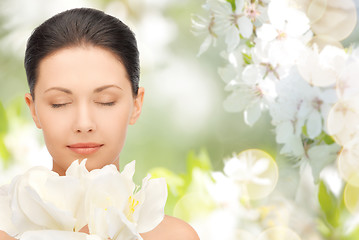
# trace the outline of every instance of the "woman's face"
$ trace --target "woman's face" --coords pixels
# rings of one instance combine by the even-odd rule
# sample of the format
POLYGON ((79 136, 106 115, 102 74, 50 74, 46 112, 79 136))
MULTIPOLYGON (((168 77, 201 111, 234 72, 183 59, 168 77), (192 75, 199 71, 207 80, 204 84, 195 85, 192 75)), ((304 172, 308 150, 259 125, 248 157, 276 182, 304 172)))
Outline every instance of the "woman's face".
POLYGON ((126 69, 113 53, 100 47, 88 46, 81 46, 61 49, 41 60, 39 65, 37 82, 35 88, 35 102, 29 93, 25 95, 25 99, 30 109, 34 121, 37 127, 42 129, 46 145, 53 158, 53 170, 62 175, 74 160, 87 158, 86 166, 90 170, 102 167, 109 164, 119 165, 119 156, 124 144, 128 125, 135 123, 140 114, 143 100, 144 89, 140 87, 136 99, 132 94, 131 84, 127 76, 126 69))

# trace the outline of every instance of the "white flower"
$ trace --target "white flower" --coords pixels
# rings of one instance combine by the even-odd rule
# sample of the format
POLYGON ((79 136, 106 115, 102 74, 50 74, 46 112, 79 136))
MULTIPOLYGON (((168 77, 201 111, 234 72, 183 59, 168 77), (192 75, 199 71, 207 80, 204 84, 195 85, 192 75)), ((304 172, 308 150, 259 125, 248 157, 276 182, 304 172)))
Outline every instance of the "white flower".
POLYGON ((243 70, 246 65, 245 60, 244 62, 243 54, 249 54, 250 49, 244 45, 242 45, 232 52, 223 52, 222 51, 221 56, 228 61, 228 64, 224 67, 222 67, 218 69, 218 73, 222 79, 226 84, 225 90, 226 90, 230 91, 235 89, 240 86, 241 79, 243 70))
POLYGON ((197 16, 192 17, 192 21, 193 33, 196 35, 205 34, 207 35, 203 43, 201 44, 200 49, 197 55, 198 56, 199 56, 209 49, 208 48, 212 45, 216 45, 217 34, 214 31, 214 27, 215 23, 214 18, 212 15, 207 18, 205 18, 195 15, 197 16))
POLYGON ((11 220, 11 216, 12 212, 10 206, 10 198, 8 193, 9 187, 9 185, 5 185, 1 187, 0 188, 0 211, 1 215, 0 222, 0 230, 5 232, 9 234, 11 236, 15 236, 17 233, 17 231, 11 220))
MULTIPOLYGON (((342 72, 339 72, 338 76, 337 87, 337 93, 339 98, 346 100, 359 95, 359 83, 358 79, 359 73, 359 47, 357 47, 347 59, 346 63, 345 61, 345 66, 341 68, 342 72)), ((336 67, 341 67, 341 65, 340 65, 336 67)))
POLYGON ((323 87, 330 86, 336 83, 338 79, 346 64, 347 55, 344 50, 333 46, 329 45, 325 47, 319 52, 317 45, 314 45, 313 48, 307 48, 303 49, 303 53, 297 64, 299 72, 306 81, 313 85, 323 87))
POLYGON ((213 12, 216 24, 215 31, 219 34, 225 36, 225 41, 227 45, 227 50, 230 52, 234 50, 238 45, 240 41, 240 34, 245 38, 249 38, 253 32, 253 25, 250 18, 243 12, 246 0, 236 0, 235 2, 236 8, 233 12, 232 6, 229 2, 225 1, 215 0, 208 0, 207 3, 209 9, 213 12))
POLYGON ((43 167, 34 167, 24 174, 17 177, 13 180, 10 186, 9 191, 12 214, 12 219, 13 223, 20 234, 26 231, 32 230, 55 229, 57 230, 72 231, 76 224, 76 212, 79 207, 80 201, 82 198, 82 188, 78 179, 71 177, 61 177, 56 173, 49 170, 43 167))
MULTIPOLYGON (((206 218, 201 218, 193 222, 192 224, 198 233, 200 239, 211 240, 216 240, 220 239, 227 240, 235 240, 239 239, 235 235, 235 230, 238 224, 238 215, 234 214, 230 209, 216 209, 209 214, 206 218)), ((246 240, 248 239, 243 239, 246 240)))
POLYGON ((256 161, 252 156, 251 152, 249 150, 248 154, 244 154, 239 158, 235 156, 225 162, 224 173, 230 178, 234 180, 239 183, 245 183, 243 184, 254 183, 260 185, 270 185, 270 179, 259 177, 264 172, 269 168, 270 160, 265 158, 262 158, 256 161))
POLYGON ((240 198, 240 189, 236 183, 231 179, 227 176, 220 172, 213 172, 212 175, 213 180, 214 178, 214 182, 207 182, 206 186, 209 193, 218 206, 229 209, 233 212, 238 212, 238 208, 239 206, 238 201, 240 198))
POLYGON ((83 233, 66 231, 50 230, 39 230, 37 231, 28 231, 23 234, 20 239, 21 240, 65 240, 63 239, 70 240, 103 240, 98 236, 94 235, 90 235, 83 233))
POLYGON ((86 191, 84 207, 87 214, 86 219, 88 220, 90 233, 98 235, 104 238, 119 239, 142 239, 139 233, 150 231, 162 221, 164 216, 164 207, 167 197, 167 187, 164 179, 152 179, 148 176, 142 181, 142 187, 139 191, 132 180, 134 172, 135 162, 134 161, 127 165, 122 173, 119 173, 114 165, 110 165, 98 170, 91 171, 87 176, 88 187, 86 191))
POLYGON ((320 88, 311 86, 305 81, 303 80, 294 68, 287 77, 283 79, 276 85, 278 96, 275 102, 269 106, 272 119, 272 123, 275 127, 276 133, 276 141, 281 144, 284 144, 281 153, 297 156, 303 156, 304 150, 302 140, 302 132, 303 126, 306 126, 306 132, 309 138, 313 139, 319 135, 323 130, 326 131, 326 120, 330 109, 336 100, 335 91, 334 89, 321 90, 320 88))
POLYGON ((293 65, 300 56, 305 45, 310 40, 311 36, 309 30, 309 20, 304 13, 289 6, 288 0, 272 0, 268 6, 268 15, 270 22, 262 25, 256 32, 259 39, 265 42, 265 47, 269 57, 270 62, 273 66, 280 65, 293 65))
POLYGON ((275 100, 276 94, 275 84, 276 84, 273 80, 266 76, 266 66, 262 65, 257 65, 251 64, 246 67, 243 71, 241 80, 236 81, 236 84, 231 84, 233 89, 232 94, 228 96, 224 103, 224 106, 227 111, 236 112, 244 111, 244 117, 247 124, 251 126, 258 120, 261 115, 262 110, 266 109, 269 104, 275 100))
POLYGON ((291 71, 287 77, 283 79, 276 85, 278 96, 275 102, 269 106, 270 113, 272 118, 272 123, 275 127, 277 143, 284 144, 280 152, 282 154, 289 154, 297 156, 304 153, 303 145, 301 139, 302 127, 304 126, 306 118, 301 117, 298 113, 300 110, 305 99, 304 93, 311 91, 309 84, 304 81, 296 73, 296 71, 291 71))
POLYGON ((150 179, 148 175, 143 181, 142 187, 139 191, 132 180, 135 169, 135 161, 127 165, 121 174, 114 165, 107 165, 101 169, 97 169, 90 172, 86 169, 86 158, 80 163, 76 159, 66 171, 66 176, 61 176, 43 167, 34 167, 22 175, 17 176, 10 185, 0 188, 0 208, 1 212, 0 229, 14 236, 20 237, 25 240, 40 239, 86 239, 91 240, 104 239, 121 240, 142 239, 139 233, 150 231, 162 221, 164 216, 164 208, 167 197, 167 187, 164 179, 150 179), (77 232, 87 225, 91 235, 77 232))
POLYGON ((329 113, 328 118, 328 130, 329 134, 333 136, 336 142, 341 145, 346 147, 350 147, 358 142, 359 142, 359 97, 358 95, 351 98, 343 100, 343 99, 339 100, 332 108, 329 113))
POLYGON ((259 88, 256 87, 256 85, 250 86, 242 84, 242 86, 231 93, 224 102, 224 106, 227 111, 232 112, 237 112, 246 111, 245 120, 247 124, 252 125, 259 119, 262 110, 264 106, 262 106, 261 101, 262 96, 259 88))
POLYGON ((316 138, 324 129, 326 132, 326 123, 327 117, 331 108, 336 101, 336 95, 334 89, 328 89, 322 90, 317 87, 311 87, 310 91, 306 92, 305 98, 297 115, 301 118, 306 119, 306 124, 308 137, 312 139, 316 138))

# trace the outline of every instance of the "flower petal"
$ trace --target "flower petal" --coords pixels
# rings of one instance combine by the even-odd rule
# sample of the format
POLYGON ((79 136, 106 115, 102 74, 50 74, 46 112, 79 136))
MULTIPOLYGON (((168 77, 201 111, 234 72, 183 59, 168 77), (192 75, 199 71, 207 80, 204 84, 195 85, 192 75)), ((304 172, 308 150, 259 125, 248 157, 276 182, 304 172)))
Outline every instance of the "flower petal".
POLYGON ((286 121, 281 123, 276 126, 276 141, 279 143, 285 143, 292 135, 293 137, 293 126, 291 122, 290 121, 286 121))
POLYGON ((273 25, 268 24, 264 24, 259 28, 258 28, 256 32, 258 36, 258 38, 264 40, 266 42, 268 42, 276 38, 278 34, 276 30, 273 26, 273 25))
POLYGON ((16 235, 17 233, 16 229, 11 220, 12 212, 10 206, 10 199, 8 195, 8 191, 9 185, 5 185, 0 187, 0 211, 1 215, 0 222, 0 230, 5 232, 12 236, 16 235))
POLYGON ((132 180, 133 176, 135 172, 135 166, 136 162, 134 159, 133 161, 129 163, 125 166, 123 171, 121 172, 121 176, 122 175, 132 180))
POLYGON ((88 234, 83 233, 66 231, 50 230, 39 230, 37 231, 28 231, 23 234, 22 235, 20 239, 21 240, 65 240, 63 239, 70 240, 89 240, 87 239, 96 240, 102 240, 97 236, 92 235, 90 238, 88 234))
POLYGON ((225 43, 227 44, 227 48, 228 52, 232 52, 238 45, 240 41, 240 38, 238 29, 233 25, 231 25, 226 32, 225 39, 225 43))
POLYGON ((312 113, 308 116, 307 123, 307 133, 310 138, 313 139, 319 135, 321 133, 322 129, 322 119, 321 114, 317 111, 312 111, 312 113))
POLYGON ((255 184, 260 185, 271 185, 271 180, 268 178, 262 178, 254 177, 249 180, 255 184))
POLYGON ((266 158, 262 158, 258 160, 257 160, 252 168, 252 172, 254 175, 258 175, 261 174, 267 170, 269 166, 270 162, 270 160, 266 158))
POLYGON ((73 178, 61 178, 55 173, 43 167, 34 167, 22 176, 20 176, 13 181, 10 188, 11 200, 11 207, 13 211, 13 221, 15 225, 20 232, 31 230, 49 229, 70 230, 75 226, 74 212, 70 211, 75 207, 67 206, 63 201, 62 192, 57 192, 57 197, 47 199, 48 195, 45 194, 50 191, 46 185, 51 177, 57 177, 65 185, 63 188, 69 187, 71 192, 77 192, 77 186, 72 182, 73 178), (76 190, 71 190, 73 186, 76 190))
POLYGON ((208 35, 205 39, 203 43, 201 45, 198 53, 197 56, 198 57, 208 50, 208 49, 211 45, 213 41, 213 39, 214 37, 210 35, 208 35))
POLYGON ((110 208, 107 212, 107 221, 109 229, 109 235, 111 239, 116 240, 124 240, 122 239, 131 240, 142 240, 142 238, 136 229, 136 224, 129 221, 123 213, 117 209, 113 208, 110 208))
POLYGON ((85 175, 89 173, 85 165, 86 165, 87 159, 83 159, 79 164, 79 160, 75 160, 70 166, 67 170, 66 172, 66 176, 70 176, 75 177, 80 179, 85 176, 85 175))
POLYGON ((257 122, 261 115, 261 111, 260 102, 258 102, 252 106, 248 108, 244 111, 244 119, 246 124, 250 126, 252 126, 257 122))
POLYGON ((239 18, 237 22, 237 23, 239 27, 239 31, 241 35, 245 38, 249 38, 252 35, 253 31, 253 25, 250 19, 245 16, 239 18))
POLYGON ((138 223, 137 230, 141 233, 147 232, 153 229, 163 220, 164 216, 164 208, 166 203, 167 197, 167 186, 166 182, 164 178, 158 178, 149 180, 147 185, 142 187, 145 194, 145 200, 139 210, 138 223))

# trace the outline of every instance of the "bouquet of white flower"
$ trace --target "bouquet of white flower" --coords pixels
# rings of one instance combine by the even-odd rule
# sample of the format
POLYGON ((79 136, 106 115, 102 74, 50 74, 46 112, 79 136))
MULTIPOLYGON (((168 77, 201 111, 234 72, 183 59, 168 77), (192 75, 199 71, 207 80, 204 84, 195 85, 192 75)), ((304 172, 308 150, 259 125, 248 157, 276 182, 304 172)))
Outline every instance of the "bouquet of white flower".
POLYGON ((157 226, 162 220, 164 216, 164 208, 167 197, 167 187, 164 179, 150 179, 150 175, 143 179, 141 190, 135 185, 132 179, 135 169, 135 160, 127 165, 121 173, 114 165, 108 165, 100 169, 89 171, 85 167, 86 159, 80 163, 76 159, 68 169, 65 176, 60 176, 54 172, 42 167, 35 167, 29 170, 25 174, 17 176, 10 184, 0 188, 0 210, 1 214, 0 225, 0 230, 4 231, 13 236, 22 240, 41 239, 96 239, 129 240, 142 239, 139 233, 148 232, 157 226), (89 230, 89 235, 78 231, 87 226, 89 230))

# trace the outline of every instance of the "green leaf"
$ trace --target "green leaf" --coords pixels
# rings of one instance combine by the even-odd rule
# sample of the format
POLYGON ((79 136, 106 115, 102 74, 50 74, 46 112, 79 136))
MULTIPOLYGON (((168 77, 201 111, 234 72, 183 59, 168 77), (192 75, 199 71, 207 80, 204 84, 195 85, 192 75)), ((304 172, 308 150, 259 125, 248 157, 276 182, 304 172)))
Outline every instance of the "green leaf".
POLYGON ((172 215, 175 207, 180 198, 183 197, 186 193, 186 189, 185 182, 184 178, 165 168, 161 167, 157 168, 152 168, 149 172, 153 178, 158 178, 162 177, 166 179, 166 181, 168 189, 168 196, 165 208, 165 214, 172 215))
POLYGON ((319 186, 318 198, 321 208, 325 215, 326 220, 327 224, 328 222, 332 227, 337 228, 340 226, 340 212, 341 214, 340 207, 340 202, 335 196, 327 187, 323 181, 320 181, 319 186))
POLYGON ((246 64, 251 64, 252 62, 252 57, 249 55, 245 53, 242 53, 243 59, 246 64))
POLYGON ((8 121, 5 109, 2 103, 0 101, 0 137, 4 136, 7 133, 8 129, 8 121))
POLYGON ((326 144, 330 145, 334 143, 335 143, 335 142, 333 138, 334 137, 332 137, 327 134, 325 134, 322 139, 323 139, 326 144))
POLYGON ((250 48, 252 48, 256 45, 255 44, 252 40, 248 40, 244 43, 250 48))
POLYGON ((334 141, 333 137, 332 137, 325 132, 323 130, 320 135, 316 137, 316 141, 317 140, 320 142, 324 141, 327 145, 330 145, 336 142, 334 141))
POLYGON ((307 137, 308 137, 307 128, 305 124, 302 128, 302 134, 307 137))
POLYGON ((189 175, 191 176, 192 174, 193 169, 198 168, 204 171, 208 171, 207 172, 212 170, 212 165, 208 154, 206 150, 202 149, 197 156, 193 151, 189 152, 187 159, 187 170, 189 175))
POLYGON ((213 211, 216 205, 215 203, 209 194, 206 187, 208 181, 211 181, 210 175, 208 172, 204 171, 199 168, 194 168, 192 174, 192 179, 190 183, 186 189, 186 194, 180 198, 176 204, 173 212, 174 216, 184 220, 189 221, 193 220, 199 217, 205 217, 209 213, 213 211))
POLYGON ((185 184, 184 179, 182 178, 178 175, 171 171, 167 169, 162 167, 157 167, 159 168, 154 168, 149 171, 150 175, 151 173, 152 178, 165 178, 170 191, 174 196, 179 196, 184 195, 182 189, 185 184))
POLYGON ((227 2, 229 2, 231 4, 233 12, 234 11, 236 10, 236 7, 235 0, 227 0, 227 2))
POLYGON ((8 120, 6 112, 4 107, 2 103, 0 101, 0 159, 4 160, 3 161, 3 164, 5 168, 8 167, 8 166, 10 162, 10 153, 6 147, 5 143, 4 142, 4 137, 8 131, 9 127, 8 124, 8 120))
POLYGON ((190 192, 182 197, 177 203, 174 209, 173 213, 175 217, 182 219, 186 221, 192 221, 199 218, 203 218, 215 209, 215 203, 206 195, 200 192, 198 193, 194 192, 190 192))
POLYGON ((322 219, 318 219, 317 224, 317 228, 318 230, 325 239, 329 238, 329 237, 331 234, 331 230, 327 224, 322 219))
POLYGON ((2 138, 0 138, 0 159, 4 160, 3 161, 3 165, 5 169, 6 168, 8 167, 10 163, 10 159, 11 155, 7 148, 6 147, 2 138))

